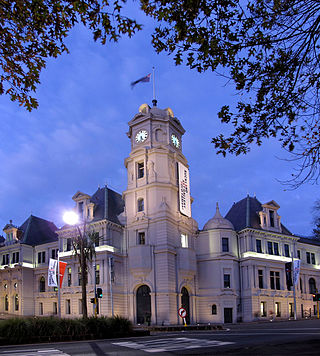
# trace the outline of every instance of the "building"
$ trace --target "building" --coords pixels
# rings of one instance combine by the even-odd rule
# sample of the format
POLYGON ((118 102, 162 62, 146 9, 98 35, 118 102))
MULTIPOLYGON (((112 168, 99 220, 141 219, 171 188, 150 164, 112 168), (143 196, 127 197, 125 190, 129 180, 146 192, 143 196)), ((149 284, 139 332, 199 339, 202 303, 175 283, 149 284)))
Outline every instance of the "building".
POLYGON ((91 195, 78 191, 73 197, 76 211, 85 223, 77 226, 64 225, 60 230, 51 222, 31 216, 19 228, 10 223, 3 228, 6 238, 0 241, 0 313, 8 315, 54 315, 58 313, 58 293, 56 289, 48 286, 48 259, 59 256, 67 265, 61 293, 61 315, 67 317, 79 317, 82 313, 81 288, 81 269, 73 253, 72 241, 76 234, 91 232, 98 234, 99 241, 96 245, 96 256, 89 269, 87 292, 89 314, 94 313, 89 301, 94 297, 94 285, 103 290, 103 296, 99 301, 99 315, 123 315, 137 324, 147 323, 160 325, 179 324, 183 322, 178 313, 180 306, 186 308, 186 323, 221 323, 256 320, 270 318, 294 318, 294 294, 291 286, 289 265, 285 266, 294 260, 301 260, 301 273, 295 290, 297 318, 316 313, 316 305, 312 296, 320 282, 320 241, 295 236, 283 224, 278 212, 280 207, 274 200, 261 204, 256 197, 246 197, 232 206, 224 218, 217 205, 215 215, 199 230, 197 222, 192 218, 188 163, 182 149, 184 129, 170 108, 163 110, 143 104, 129 123, 128 137, 131 143, 131 151, 125 161, 128 176, 127 189, 120 195, 106 186, 98 189, 91 195))

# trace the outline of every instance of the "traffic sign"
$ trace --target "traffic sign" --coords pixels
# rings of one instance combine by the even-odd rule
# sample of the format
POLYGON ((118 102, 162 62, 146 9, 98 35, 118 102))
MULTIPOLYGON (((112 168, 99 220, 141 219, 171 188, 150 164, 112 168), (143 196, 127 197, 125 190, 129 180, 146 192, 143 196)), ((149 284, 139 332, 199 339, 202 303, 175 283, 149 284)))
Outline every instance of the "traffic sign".
POLYGON ((180 317, 183 318, 185 318, 187 314, 186 309, 185 309, 181 307, 182 308, 179 308, 178 312, 180 317))

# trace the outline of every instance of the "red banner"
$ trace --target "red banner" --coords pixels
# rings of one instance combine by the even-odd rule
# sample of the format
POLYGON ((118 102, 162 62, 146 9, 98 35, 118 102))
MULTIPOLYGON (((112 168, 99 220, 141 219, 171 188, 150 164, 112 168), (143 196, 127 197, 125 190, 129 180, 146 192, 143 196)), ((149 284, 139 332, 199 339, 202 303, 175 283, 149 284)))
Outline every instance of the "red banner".
POLYGON ((62 287, 62 283, 65 272, 65 271, 67 264, 66 262, 59 261, 59 272, 60 284, 60 288, 62 287))

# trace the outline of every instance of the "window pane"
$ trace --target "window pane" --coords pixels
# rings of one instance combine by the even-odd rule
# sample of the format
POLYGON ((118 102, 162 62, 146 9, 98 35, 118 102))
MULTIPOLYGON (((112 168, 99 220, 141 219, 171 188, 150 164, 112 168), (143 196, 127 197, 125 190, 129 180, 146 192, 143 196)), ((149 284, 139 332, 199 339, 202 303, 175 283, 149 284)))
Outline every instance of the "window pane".
POLYGON ((222 238, 222 252, 229 252, 229 239, 227 238, 222 238))
POLYGON ((275 242, 274 245, 274 253, 275 255, 279 255, 279 247, 278 243, 275 242))
POLYGON ((230 275, 228 274, 224 274, 224 288, 230 288, 230 275))
POLYGON ((268 241, 268 254, 274 255, 273 254, 273 247, 272 242, 268 241))
POLYGON ((262 253, 262 249, 261 240, 257 239, 256 242, 256 250, 258 253, 262 253))

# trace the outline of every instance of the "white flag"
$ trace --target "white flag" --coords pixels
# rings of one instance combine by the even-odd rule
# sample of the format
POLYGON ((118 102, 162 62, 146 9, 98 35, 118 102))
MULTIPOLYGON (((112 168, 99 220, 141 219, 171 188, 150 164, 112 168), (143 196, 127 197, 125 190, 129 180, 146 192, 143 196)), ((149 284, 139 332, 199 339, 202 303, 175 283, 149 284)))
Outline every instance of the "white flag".
POLYGON ((296 285, 297 285, 299 279, 300 267, 301 261, 297 259, 293 261, 293 284, 296 285))
POLYGON ((50 258, 49 262, 48 277, 48 286, 51 287, 57 287, 57 265, 58 261, 50 258))

